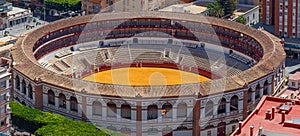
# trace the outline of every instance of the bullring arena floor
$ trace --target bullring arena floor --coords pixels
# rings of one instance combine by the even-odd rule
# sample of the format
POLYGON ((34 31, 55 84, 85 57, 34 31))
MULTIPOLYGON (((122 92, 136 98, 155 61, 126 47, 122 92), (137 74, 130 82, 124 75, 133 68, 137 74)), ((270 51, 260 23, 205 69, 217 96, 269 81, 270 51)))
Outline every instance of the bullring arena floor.
POLYGON ((129 68, 123 68, 108 70, 96 73, 91 75, 84 78, 82 79, 95 82, 114 84, 129 85, 135 86, 152 85, 171 85, 178 84, 191 83, 202 82, 210 80, 209 78, 196 74, 188 72, 178 70, 174 69, 162 68, 158 68, 142 67, 140 68, 133 67, 129 68))

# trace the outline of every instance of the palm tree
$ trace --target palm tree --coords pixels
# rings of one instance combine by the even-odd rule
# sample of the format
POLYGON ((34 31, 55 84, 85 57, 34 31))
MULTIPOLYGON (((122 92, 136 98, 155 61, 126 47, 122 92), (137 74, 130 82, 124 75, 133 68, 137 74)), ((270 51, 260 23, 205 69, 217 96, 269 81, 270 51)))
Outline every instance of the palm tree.
POLYGON ((208 10, 208 15, 211 16, 217 17, 220 18, 224 16, 224 10, 220 5, 218 2, 211 2, 213 3, 209 3, 207 6, 208 10))

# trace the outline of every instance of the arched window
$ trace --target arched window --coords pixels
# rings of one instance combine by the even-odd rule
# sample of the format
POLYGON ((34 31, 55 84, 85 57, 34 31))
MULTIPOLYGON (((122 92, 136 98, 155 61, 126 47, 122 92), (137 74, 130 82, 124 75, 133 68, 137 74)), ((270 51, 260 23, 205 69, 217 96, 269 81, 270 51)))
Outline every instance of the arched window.
POLYGON ((230 104, 230 111, 237 111, 238 109, 238 96, 234 95, 235 96, 231 97, 230 104))
POLYGON ((76 111, 77 113, 78 109, 78 103, 76 97, 71 96, 70 99, 70 110, 72 111, 76 111))
POLYGON ((271 95, 269 94, 268 93, 268 81, 265 81, 263 89, 263 95, 271 95))
POLYGON ((28 96, 31 100, 33 97, 33 93, 32 86, 33 85, 29 84, 28 89, 28 96))
POLYGON ((92 105, 92 112, 93 110, 92 114, 95 115, 101 116, 102 114, 102 104, 98 101, 94 101, 92 105))
POLYGON ((158 117, 158 109, 157 105, 151 104, 153 105, 149 105, 147 108, 147 118, 148 120, 157 119, 158 117))
POLYGON ((131 119, 131 106, 127 103, 125 103, 121 105, 121 116, 122 118, 131 119))
POLYGON ((26 83, 24 79, 22 81, 22 93, 26 95, 26 83))
POLYGON ((179 103, 177 107, 178 108, 177 111, 177 116, 178 118, 187 117, 187 107, 186 103, 179 103))
POLYGON ((259 84, 258 84, 255 91, 255 99, 259 99, 260 95, 259 97, 260 89, 260 88, 259 84))
POLYGON ((207 102, 205 106, 205 117, 212 116, 213 114, 213 103, 211 100, 207 102))
POLYGON ((250 103, 252 100, 252 89, 251 86, 248 90, 248 98, 247 102, 250 103))
POLYGON ((110 117, 116 117, 117 108, 115 103, 111 102, 107 103, 107 116, 110 117))
POLYGON ((59 96, 59 107, 64 108, 66 108, 66 98, 64 94, 60 93, 59 96))
POLYGON ((50 89, 49 91, 48 89, 48 104, 55 105, 55 96, 54 92, 50 89))
POLYGON ((16 82, 15 86, 16 84, 16 89, 20 90, 20 80, 18 74, 15 79, 15 84, 16 82))
POLYGON ((162 113, 163 117, 168 118, 172 118, 172 105, 169 103, 165 103, 164 105, 163 103, 162 110, 164 111, 161 111, 166 113, 162 113))
POLYGON ((224 98, 223 97, 220 101, 218 108, 218 114, 221 114, 226 112, 226 99, 224 98))

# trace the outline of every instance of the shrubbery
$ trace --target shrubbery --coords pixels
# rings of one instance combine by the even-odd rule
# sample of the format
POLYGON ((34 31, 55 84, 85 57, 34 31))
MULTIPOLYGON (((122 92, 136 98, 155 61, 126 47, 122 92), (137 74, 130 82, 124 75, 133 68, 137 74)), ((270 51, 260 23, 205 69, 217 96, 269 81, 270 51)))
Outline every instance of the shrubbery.
POLYGON ((15 102, 10 102, 10 105, 12 109, 12 123, 19 128, 39 136, 46 135, 93 135, 98 136, 117 135, 117 136, 122 134, 120 134, 103 128, 104 131, 100 130, 97 129, 95 125, 69 119, 68 119, 61 115, 47 112, 43 112, 39 110, 30 108, 28 107, 15 102))

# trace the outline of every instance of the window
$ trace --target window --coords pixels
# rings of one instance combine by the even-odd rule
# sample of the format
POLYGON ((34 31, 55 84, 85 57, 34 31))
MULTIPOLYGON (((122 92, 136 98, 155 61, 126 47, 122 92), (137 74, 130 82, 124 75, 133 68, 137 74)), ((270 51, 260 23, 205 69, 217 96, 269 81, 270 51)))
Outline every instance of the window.
POLYGON ((249 104, 252 100, 252 91, 250 87, 248 90, 248 102, 249 104))
POLYGON ((177 111, 177 117, 187 117, 187 107, 186 103, 179 103, 177 107, 178 108, 177 111))
POLYGON ((225 113, 226 111, 226 99, 224 98, 222 98, 219 104, 218 110, 218 114, 225 113))
POLYGON ((33 93, 32 86, 33 85, 29 84, 28 89, 28 96, 31 100, 33 97, 33 93))
POLYGON ((102 114, 102 104, 98 101, 94 101, 96 102, 93 102, 92 106, 92 110, 93 110, 92 114, 95 115, 101 116, 102 114))
POLYGON ((157 119, 158 117, 158 107, 155 105, 149 105, 147 109, 147 118, 148 120, 157 119))
POLYGON ((207 132, 207 136, 211 136, 211 130, 208 130, 207 132))
POLYGON ((59 94, 59 107, 64 108, 66 108, 66 98, 64 94, 59 94))
POLYGON ((259 92, 260 94, 260 86, 258 84, 255 91, 255 99, 259 99, 260 97, 259 92))
POLYGON ((164 110, 161 112, 165 112, 164 111, 166 112, 161 114, 164 116, 162 117, 168 118, 172 118, 172 105, 170 103, 166 103, 162 106, 162 110, 164 110))
POLYGON ((25 80, 22 80, 22 93, 26 95, 26 84, 25 80))
POLYGON ((131 106, 129 104, 125 103, 126 104, 122 104, 121 107, 121 117, 127 119, 131 119, 131 106))
POLYGON ((48 104, 53 105, 55 105, 55 96, 54 92, 50 89, 49 91, 48 89, 48 104))
POLYGON ((77 112, 78 110, 78 103, 76 98, 72 96, 70 98, 70 110, 73 111, 77 112))
POLYGON ((231 98, 230 103, 230 111, 237 111, 238 109, 238 96, 235 95, 231 98))
POLYGON ((292 82, 292 86, 295 86, 295 82, 292 82))
POLYGON ((6 100, 6 94, 4 94, 1 96, 1 100, 0 101, 6 100))
POLYGON ((6 81, 2 81, 0 84, 1 89, 2 88, 5 88, 6 86, 6 81))
POLYGON ((205 117, 212 116, 213 114, 213 102, 212 101, 208 101, 205 106, 205 117))

